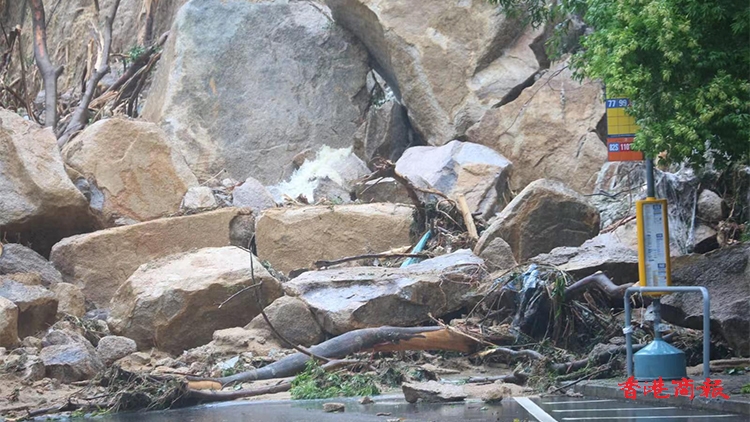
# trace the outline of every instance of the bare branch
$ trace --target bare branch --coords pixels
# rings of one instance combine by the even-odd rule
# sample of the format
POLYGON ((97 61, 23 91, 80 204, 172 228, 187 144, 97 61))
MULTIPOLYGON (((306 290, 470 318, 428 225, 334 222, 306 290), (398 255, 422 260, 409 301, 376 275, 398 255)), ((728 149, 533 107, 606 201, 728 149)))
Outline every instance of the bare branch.
POLYGON ((110 70, 109 63, 109 59, 112 37, 112 26, 121 0, 115 0, 109 13, 105 16, 97 34, 99 38, 99 48, 97 56, 97 60, 93 71, 86 85, 85 91, 77 107, 62 134, 58 140, 58 144, 61 149, 74 134, 78 132, 84 128, 88 119, 88 108, 99 82, 110 70))
POLYGON ((33 43, 35 60, 43 79, 45 92, 45 114, 44 125, 47 127, 55 127, 57 120, 57 80, 62 71, 62 67, 55 68, 50 59, 48 52, 44 6, 42 0, 30 0, 32 12, 33 36, 33 43))

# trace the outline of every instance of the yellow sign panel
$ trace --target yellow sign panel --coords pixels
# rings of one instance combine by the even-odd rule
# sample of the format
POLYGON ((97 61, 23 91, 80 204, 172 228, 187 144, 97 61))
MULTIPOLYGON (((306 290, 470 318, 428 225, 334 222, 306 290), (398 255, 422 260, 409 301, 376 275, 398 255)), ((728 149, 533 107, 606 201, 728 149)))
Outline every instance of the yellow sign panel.
MULTIPOLYGON (((663 199, 646 198, 648 199, 636 201, 636 213, 638 233, 638 244, 640 285, 644 287, 665 287, 671 285, 671 268, 669 244, 669 236, 667 210, 667 201, 663 199)), ((650 294, 656 296, 663 295, 660 293, 650 294)))
POLYGON ((625 99, 611 99, 607 101, 607 126, 608 136, 616 136, 620 137, 627 136, 633 136, 637 132, 638 126, 636 123, 635 118, 627 113, 626 109, 629 105, 629 100, 625 99))
POLYGON ((632 145, 635 139, 635 134, 638 129, 635 118, 627 113, 626 110, 630 105, 629 99, 625 98, 606 99, 607 121, 607 135, 608 161, 642 161, 644 158, 643 153, 632 149, 632 145))

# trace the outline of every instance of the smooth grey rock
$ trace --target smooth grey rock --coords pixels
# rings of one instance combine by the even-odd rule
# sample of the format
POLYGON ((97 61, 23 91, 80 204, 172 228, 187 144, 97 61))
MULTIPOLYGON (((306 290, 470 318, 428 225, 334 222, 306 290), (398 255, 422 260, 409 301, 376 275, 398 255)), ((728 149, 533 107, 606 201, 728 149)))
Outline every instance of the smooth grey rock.
POLYGON ((93 348, 80 343, 69 343, 71 344, 54 345, 43 348, 40 354, 40 357, 45 367, 46 377, 55 378, 64 383, 69 383, 93 378, 100 371, 104 369, 103 364, 96 355, 93 348))
POLYGON ((576 280, 593 274, 599 271, 604 272, 615 284, 620 285, 637 282, 639 280, 638 259, 637 253, 626 245, 620 242, 610 233, 606 233, 597 236, 585 242, 579 247, 558 247, 547 253, 531 258, 528 262, 553 266, 572 275, 576 280))
POLYGON ((720 196, 714 192, 709 190, 703 190, 698 197, 697 210, 697 217, 707 223, 715 223, 725 218, 725 214, 726 206, 720 196))
POLYGON ((472 292, 472 283, 481 280, 483 261, 468 250, 460 250, 450 254, 441 256, 402 268, 366 267, 350 267, 306 272, 284 284, 287 295, 296 296, 308 305, 315 315, 318 322, 328 334, 337 335, 360 328, 387 326, 412 326, 429 320, 430 313, 436 317, 457 310, 469 300, 472 292))
MULTIPOLYGON (((712 334, 716 333, 724 338, 736 355, 750 357, 750 315, 748 311, 750 304, 750 243, 744 243, 717 250, 704 255, 693 254, 672 259, 672 284, 680 286, 704 286, 709 290, 711 305, 711 320, 712 334)), ((662 317, 669 323, 696 329, 701 329, 703 312, 700 294, 690 293, 674 293, 662 298, 662 317)))
POLYGON ((510 269, 518 265, 513 255, 513 251, 506 241, 499 237, 497 237, 491 241, 487 247, 482 251, 479 257, 483 259, 487 265, 488 271, 492 272, 506 270, 510 269))
POLYGON ((18 244, 11 243, 2 245, 2 253, 0 256, 0 275, 16 273, 33 273, 39 275, 43 285, 47 287, 63 281, 62 275, 50 262, 33 250, 18 244))
POLYGON ((241 181, 252 175, 265 184, 278 182, 282 176, 284 164, 305 148, 327 145, 341 147, 351 145, 352 138, 364 116, 369 97, 365 88, 369 68, 367 51, 353 36, 332 22, 320 7, 308 2, 251 2, 240 0, 191 0, 181 8, 174 21, 143 114, 146 119, 160 123, 172 137, 199 179, 206 180, 225 168, 228 176, 241 181))
POLYGON ((450 384, 442 384, 436 381, 428 381, 417 383, 402 383, 402 389, 406 401, 410 403, 415 403, 419 400, 426 402, 449 402, 462 401, 468 397, 462 387, 450 384))
MULTIPOLYGON (((282 296, 269 305, 264 310, 274 328, 281 333, 284 337, 295 345, 310 346, 318 343, 324 339, 324 334, 307 305, 300 299, 288 296, 282 296)), ((270 332, 268 337, 271 337, 270 329, 262 315, 258 315, 244 328, 249 329, 264 329, 270 332)))
POLYGON ((41 286, 31 286, 22 284, 15 281, 0 278, 0 296, 4 297, 14 303, 18 308, 18 335, 21 337, 32 336, 52 325, 55 321, 58 305, 58 301, 54 294, 41 286))
POLYGON ((457 194, 464 194, 471 211, 481 213, 483 217, 488 217, 504 207, 510 195, 508 183, 513 169, 511 162, 489 147, 468 142, 452 141, 442 147, 418 146, 407 149, 396 164, 396 171, 418 186, 435 189, 454 199, 457 194))
POLYGON ((273 197, 261 182, 254 178, 248 177, 241 185, 234 188, 232 200, 232 205, 236 207, 244 207, 251 208, 256 216, 266 209, 275 207, 276 203, 273 197))
POLYGON ((137 346, 135 341, 126 337, 118 336, 105 336, 99 340, 96 351, 99 357, 107 367, 116 361, 137 351, 137 346))

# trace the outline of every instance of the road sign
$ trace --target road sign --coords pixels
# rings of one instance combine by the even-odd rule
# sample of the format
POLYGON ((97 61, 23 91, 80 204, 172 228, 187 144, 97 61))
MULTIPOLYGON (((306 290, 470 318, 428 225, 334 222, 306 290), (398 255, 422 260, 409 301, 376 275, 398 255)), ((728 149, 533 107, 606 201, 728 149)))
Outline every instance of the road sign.
POLYGON ((638 127, 633 116, 627 114, 626 110, 630 105, 630 101, 625 98, 606 99, 607 123, 607 135, 608 161, 639 161, 644 160, 643 153, 631 149, 638 127))
MULTIPOLYGON (((636 214, 638 234, 638 242, 639 264, 640 285, 644 287, 663 287, 671 285, 671 269, 669 245, 669 236, 667 212, 667 201, 663 199, 646 198, 648 199, 636 201, 636 214)), ((657 297, 661 294, 650 294, 657 297)))

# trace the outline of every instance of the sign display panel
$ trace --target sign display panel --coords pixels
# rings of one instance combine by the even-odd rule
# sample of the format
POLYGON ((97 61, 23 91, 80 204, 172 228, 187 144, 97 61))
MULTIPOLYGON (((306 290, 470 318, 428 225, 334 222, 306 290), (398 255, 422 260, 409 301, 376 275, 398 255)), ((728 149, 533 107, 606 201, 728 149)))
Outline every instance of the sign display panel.
POLYGON ((665 287, 671 285, 671 273, 667 211, 667 200, 649 198, 636 202, 636 212, 639 240, 639 263, 640 285, 644 287, 665 287))
POLYGON ((607 127, 607 135, 608 161, 639 161, 644 160, 643 153, 631 149, 638 127, 633 116, 629 115, 626 110, 630 105, 629 99, 623 98, 606 99, 607 127))

